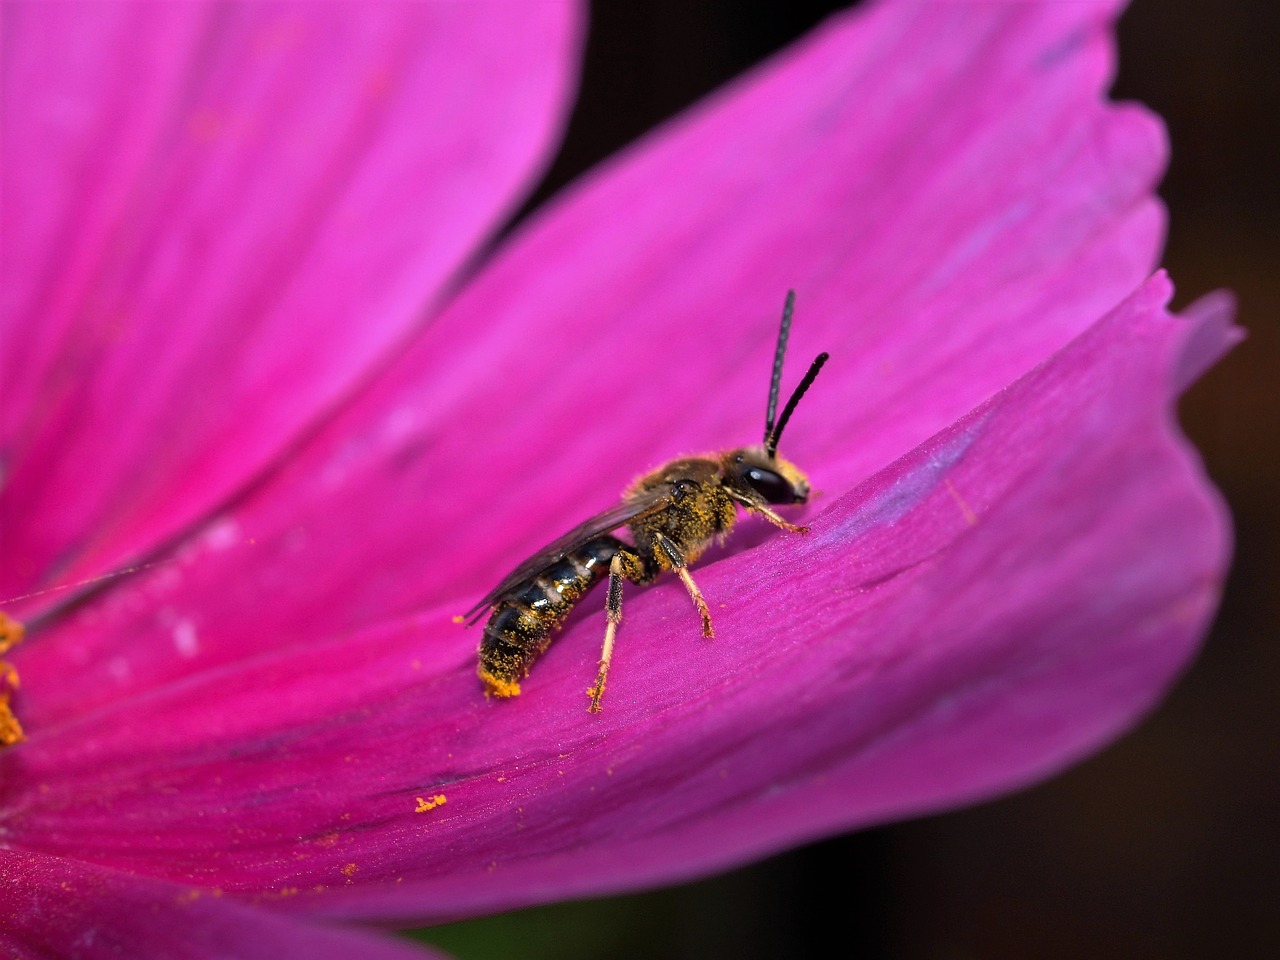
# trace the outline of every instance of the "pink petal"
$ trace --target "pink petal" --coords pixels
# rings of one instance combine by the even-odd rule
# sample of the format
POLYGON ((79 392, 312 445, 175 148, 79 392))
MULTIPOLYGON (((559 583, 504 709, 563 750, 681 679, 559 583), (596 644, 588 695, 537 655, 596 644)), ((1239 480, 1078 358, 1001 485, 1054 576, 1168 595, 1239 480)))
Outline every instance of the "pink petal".
POLYGON ((385 960, 421 960, 441 956, 392 937, 299 923, 274 912, 250 908, 212 891, 177 886, 73 861, 6 849, 0 851, 0 902, 6 922, 0 930, 0 947, 7 957, 73 957, 79 960, 114 958, 173 960, 226 960, 276 960, 291 957, 385 960))
POLYGON ((1217 598, 1229 548, 1225 512, 1172 421, 1172 403, 1191 348, 1203 359, 1230 343, 1221 299, 1176 318, 1164 312, 1171 285, 1159 275, 1048 362, 811 517, 811 536, 783 536, 699 567, 698 581, 715 606, 718 638, 704 642, 678 582, 630 592, 606 711, 592 718, 583 709, 601 634, 598 607, 566 630, 512 703, 487 702, 475 683, 471 645, 439 608, 341 640, 270 654, 33 734, 29 743, 0 757, 8 794, 7 844, 236 891, 305 890, 281 905, 324 915, 425 920, 689 877, 831 832, 993 796, 1054 772, 1125 730, 1152 705, 1194 652, 1217 598), (439 796, 448 802, 419 812, 417 798, 439 796))
POLYGON ((580 25, 575 3, 491 4, 5 4, 3 318, 0 322, 0 381, 6 385, 0 444, 4 481, 0 598, 75 581, 126 563, 174 535, 254 477, 424 322, 424 312, 525 192, 553 145, 570 97, 580 25))
MULTIPOLYGON (((458 297, 395 368, 260 487, 181 549, 176 560, 60 622, 22 652, 25 717, 50 722, 267 649, 303 648, 424 607, 460 613, 520 559, 611 501, 638 472, 679 453, 755 441, 760 433, 769 354, 784 290, 796 285, 800 299, 792 348, 802 361, 826 347, 834 358, 803 405, 783 447, 831 498, 851 489, 1041 361, 1142 282, 1154 262, 1163 216, 1150 191, 1165 158, 1159 122, 1138 108, 1107 105, 1101 94, 1111 72, 1108 4, 885 4, 862 16, 836 18, 805 42, 618 160, 554 206, 458 297)), ((476 641, 459 633, 458 650, 476 641)))
MULTIPOLYGON (((1169 425, 1170 392, 1223 348, 1227 323, 1211 302, 1192 324, 1165 316, 1162 278, 1022 382, 1001 391, 1137 282, 1158 226, 1148 182, 1160 160, 1158 130, 1143 115, 1101 107, 1102 26, 1077 9, 981 7, 972 22, 1005 24, 965 67, 943 75, 938 125, 975 100, 994 112, 968 181, 949 166, 968 136, 932 153, 935 176, 954 185, 928 213, 892 163, 871 164, 838 112, 861 88, 824 101, 821 88, 851 70, 860 84, 890 71, 854 56, 901 34, 945 52, 968 20, 925 31, 957 8, 902 6, 835 27, 719 109, 736 113, 742 151, 706 152, 694 126, 658 139, 527 231, 382 384, 174 560, 50 625, 22 653, 31 742, 1 758, 8 843, 254 894, 297 886, 310 892, 282 905, 332 915, 435 918, 691 875, 819 834, 1007 790, 1069 762, 1134 721, 1191 653, 1220 581, 1226 548, 1222 510, 1169 425), (632 592, 605 716, 582 714, 600 635, 598 606, 587 604, 512 704, 486 703, 473 676, 473 638, 447 621, 512 560, 610 499, 627 476, 680 448, 755 439, 759 416, 741 398, 759 393, 776 307, 763 308, 755 274, 790 264, 802 292, 796 351, 836 345, 837 357, 798 417, 787 447, 823 487, 809 539, 745 534, 697 576, 717 607, 718 641, 702 644, 678 583, 632 592), (672 184, 631 174, 670 150, 702 192, 685 196, 664 243, 636 243, 630 260, 596 256, 624 238, 617 181, 661 195, 672 184), (811 162, 803 177, 774 178, 746 161, 778 116, 779 92, 795 95, 791 145, 811 162), (1039 72, 1017 109, 1027 128, 998 110, 1008 84, 988 65, 1051 61, 1062 87, 1039 72), (878 255, 903 217, 922 242, 919 259, 878 255), (849 230, 854 209, 883 192, 895 202, 868 214, 875 242, 849 230), (994 190, 991 214, 959 214, 966 183, 994 190), (829 158, 863 191, 822 193, 829 158), (803 61, 815 90, 770 86, 803 61), (940 281, 936 265, 968 256, 971 267, 940 281), (736 201, 715 186, 760 182, 736 201), (1040 147, 1019 155, 1020 136, 1039 134, 1040 147), (449 799, 419 813, 418 796, 449 799)), ((860 130, 874 157, 904 114, 860 130)), ((914 161, 915 138, 901 138, 897 159, 914 161)))

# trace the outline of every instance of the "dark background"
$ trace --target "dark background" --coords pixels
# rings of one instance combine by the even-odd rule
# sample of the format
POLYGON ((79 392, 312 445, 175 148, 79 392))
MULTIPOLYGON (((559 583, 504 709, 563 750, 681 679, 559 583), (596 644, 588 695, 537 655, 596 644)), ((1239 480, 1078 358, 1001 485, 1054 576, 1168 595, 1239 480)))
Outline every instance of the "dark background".
MULTIPOLYGON (((463 958, 779 958, 836 955, 907 958, 1280 958, 1280 749, 1280 629, 1280 442, 1280 324, 1280 148, 1280 24, 1273 0, 1135 0, 1120 24, 1120 69, 1113 95, 1146 103, 1166 119, 1174 148, 1162 193, 1172 214, 1165 263, 1179 289, 1175 308, 1218 286, 1235 290, 1249 339, 1188 393, 1180 407, 1182 422, 1235 513, 1237 552, 1220 615, 1200 658, 1152 717, 1109 749, 1044 785, 982 806, 829 840, 717 878, 669 890, 583 904, 563 904, 427 931, 423 936, 463 958)), ((534 204, 655 124, 801 34, 841 3, 726 0, 616 0, 595 5, 580 99, 564 148, 534 204)))

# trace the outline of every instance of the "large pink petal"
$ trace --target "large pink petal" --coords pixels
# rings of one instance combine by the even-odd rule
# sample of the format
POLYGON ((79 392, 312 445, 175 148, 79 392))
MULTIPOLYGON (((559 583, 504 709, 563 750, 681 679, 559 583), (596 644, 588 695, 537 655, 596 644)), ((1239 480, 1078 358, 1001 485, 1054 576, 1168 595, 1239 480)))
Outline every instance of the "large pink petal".
POLYGON ((0 475, 3 479, 0 597, 81 579, 145 553, 245 484, 420 325, 446 284, 517 202, 553 145, 571 93, 579 29, 576 3, 8 4, 4 8, 3 307, 0 322, 0 475))
POLYGON ((715 605, 718 637, 707 643, 678 582, 630 593, 606 709, 598 718, 583 712, 601 631, 599 609, 568 628, 512 703, 486 702, 473 675, 472 650, 440 606, 353 637, 270 654, 33 734, 28 743, 2 757, 8 844, 239 891, 304 890, 286 905, 333 915, 433 919, 686 877, 830 832, 988 797, 1054 772, 1123 731, 1149 708, 1191 656, 1216 603, 1229 548, 1225 513, 1170 416, 1184 374, 1224 350, 1231 338, 1224 300, 1212 300, 1180 319, 1164 312, 1171 285, 1161 275, 1037 369, 817 513, 810 536, 786 535, 700 567, 698 580, 715 605), (417 798, 441 796, 446 803, 419 812, 417 798))
POLYGON ((370 960, 425 960, 442 955, 391 937, 300 923, 276 912, 252 909, 214 891, 178 886, 70 860, 5 849, 0 851, 0 913, 5 921, 0 930, 0 944, 5 956, 21 960, 41 958, 196 960, 276 960, 303 956, 311 960, 363 958, 370 960))
POLYGON ((803 404, 784 444, 829 498, 849 490, 1039 362, 1140 284, 1154 262, 1162 217, 1150 190, 1165 157, 1159 124, 1141 109, 1106 104, 1102 92, 1111 72, 1109 4, 883 4, 863 16, 839 17, 789 52, 616 161, 548 210, 454 301, 402 362, 249 498, 230 509, 164 567, 57 623, 22 651, 25 715, 34 723, 75 715, 122 696, 269 649, 339 636, 417 608, 461 612, 519 559, 610 502, 638 472, 679 453, 751 442, 760 436, 769 358, 784 290, 800 290, 792 350, 802 362, 824 347, 834 358, 803 404))

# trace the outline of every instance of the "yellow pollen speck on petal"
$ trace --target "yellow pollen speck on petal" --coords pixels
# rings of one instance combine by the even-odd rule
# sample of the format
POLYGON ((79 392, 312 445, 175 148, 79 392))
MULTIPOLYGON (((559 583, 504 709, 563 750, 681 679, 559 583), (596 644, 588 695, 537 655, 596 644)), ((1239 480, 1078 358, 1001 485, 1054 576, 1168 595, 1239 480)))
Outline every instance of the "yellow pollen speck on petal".
POLYGON ((447 801, 445 794, 438 794, 428 798, 416 797, 417 805, 415 813, 424 813, 444 805, 447 801))
POLYGON ((455 615, 451 618, 453 623, 461 624, 466 622, 466 618, 461 615, 455 615))
MULTIPOLYGON (((6 661, 0 660, 0 746, 9 746, 22 741, 25 736, 20 723, 10 707, 11 696, 19 688, 19 676, 16 669, 6 661)), ((22 641, 24 629, 21 623, 0 612, 0 656, 22 641)))
POLYGON ((22 640, 24 632, 24 626, 19 622, 0 611, 0 654, 4 654, 22 640))
POLYGON ((0 696, 0 746, 8 746, 21 742, 25 737, 22 727, 9 705, 7 693, 0 696))
POLYGON ((352 862, 353 863, 348 863, 341 868, 341 872, 349 879, 357 873, 359 868, 356 863, 352 862))

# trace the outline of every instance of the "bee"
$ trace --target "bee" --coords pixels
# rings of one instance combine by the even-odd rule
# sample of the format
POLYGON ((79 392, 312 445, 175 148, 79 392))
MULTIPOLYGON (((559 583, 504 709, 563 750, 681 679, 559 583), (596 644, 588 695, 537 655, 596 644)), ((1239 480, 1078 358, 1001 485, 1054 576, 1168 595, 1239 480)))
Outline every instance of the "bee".
POLYGON ((704 638, 715 636, 709 606, 687 569, 711 544, 730 534, 740 508, 792 533, 806 533, 808 528, 789 523, 773 507, 806 503, 811 490, 805 473, 777 453, 778 442, 795 408, 829 357, 825 351, 817 356, 775 421, 779 388, 794 305, 795 291, 787 292, 773 363, 762 444, 719 453, 675 459, 642 476, 623 492, 619 503, 582 523, 520 564, 465 615, 473 625, 487 608, 491 610, 479 648, 478 674, 488 695, 506 699, 520 694, 520 682, 574 607, 607 572, 606 628, 596 681, 588 690, 591 713, 599 713, 622 611, 622 581, 646 585, 665 572, 674 572, 685 586, 699 614, 704 638), (624 525, 630 533, 630 544, 612 533, 624 525))

